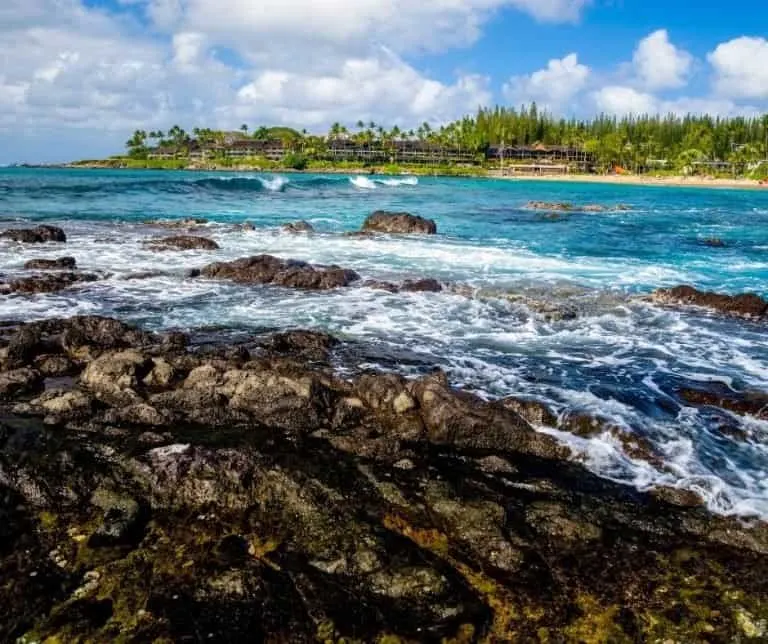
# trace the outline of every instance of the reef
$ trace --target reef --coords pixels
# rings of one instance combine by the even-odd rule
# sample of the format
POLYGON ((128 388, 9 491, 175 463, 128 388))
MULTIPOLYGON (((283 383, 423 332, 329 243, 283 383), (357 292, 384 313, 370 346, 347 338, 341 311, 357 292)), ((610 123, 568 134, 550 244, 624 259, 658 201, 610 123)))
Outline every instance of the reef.
POLYGON ((768 526, 760 521, 715 516, 683 490, 659 489, 645 494, 594 476, 559 441, 531 425, 560 424, 581 435, 610 430, 591 418, 559 419, 542 405, 521 399, 489 401, 453 388, 441 371, 410 380, 374 371, 341 378, 334 362, 343 342, 322 332, 295 330, 241 342, 195 344, 183 333, 154 334, 109 318, 77 317, 0 327, 0 622, 0 641, 73 642, 269 641, 274 642, 759 642, 768 635, 768 526))

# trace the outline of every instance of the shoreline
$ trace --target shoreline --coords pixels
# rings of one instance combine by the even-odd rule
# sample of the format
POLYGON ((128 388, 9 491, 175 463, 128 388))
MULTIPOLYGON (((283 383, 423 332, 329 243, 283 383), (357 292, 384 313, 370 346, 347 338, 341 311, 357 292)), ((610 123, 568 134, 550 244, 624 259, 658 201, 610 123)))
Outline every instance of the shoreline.
POLYGON ((510 181, 533 181, 559 183, 588 183, 592 184, 679 187, 722 189, 736 188, 737 189, 764 190, 768 191, 768 185, 762 184, 756 180, 743 178, 727 179, 721 178, 674 176, 655 177, 634 175, 595 175, 577 174, 550 176, 532 175, 503 176, 492 174, 488 177, 510 181))
POLYGON ((454 168, 455 172, 441 172, 440 170, 422 171, 418 168, 404 168, 399 172, 390 172, 383 168, 330 168, 299 170, 288 168, 265 168, 243 165, 228 167, 208 167, 192 165, 184 168, 126 168, 97 163, 82 164, 68 163, 49 166, 24 166, 29 168, 60 169, 137 170, 152 170, 198 172, 248 172, 278 174, 327 174, 331 175, 346 174, 352 175, 421 176, 448 178, 462 178, 495 179, 507 181, 533 181, 545 183, 576 183, 627 186, 687 187, 694 188, 725 189, 768 190, 768 183, 746 178, 718 178, 698 176, 601 175, 585 174, 550 175, 529 174, 503 175, 497 170, 478 171, 462 173, 460 168, 454 168))

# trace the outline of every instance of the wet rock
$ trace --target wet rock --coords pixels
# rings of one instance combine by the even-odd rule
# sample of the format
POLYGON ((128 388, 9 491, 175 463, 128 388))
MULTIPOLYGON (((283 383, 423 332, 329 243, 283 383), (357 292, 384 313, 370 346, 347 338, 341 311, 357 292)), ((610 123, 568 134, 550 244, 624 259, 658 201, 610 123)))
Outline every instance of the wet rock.
POLYGON ((751 416, 763 420, 768 420, 768 394, 757 392, 736 392, 724 386, 718 387, 714 385, 708 390, 681 389, 678 394, 685 402, 695 406, 706 407, 714 407, 726 410, 742 416, 751 416))
POLYGON ((203 237, 188 235, 179 235, 146 241, 145 243, 150 249, 155 251, 178 250, 217 250, 221 247, 213 240, 203 237))
MULTIPOLYGON (((325 334, 293 332, 262 341, 256 359, 227 344, 208 352, 173 344, 112 320, 49 320, 16 328, 15 360, 30 364, 65 353, 60 337, 76 328, 78 362, 85 368, 82 385, 48 390, 30 403, 23 392, 6 399, 0 424, 0 591, 0 640, 51 641, 397 641, 582 641, 732 641, 763 636, 768 600, 764 561, 768 548, 766 523, 715 516, 686 490, 660 488, 644 493, 594 476, 547 435, 537 434, 528 423, 550 425, 553 415, 544 405, 522 399, 490 402, 452 389, 443 372, 410 381, 393 374, 370 374, 341 380, 327 367, 299 357, 328 350, 325 334)), ((605 431, 605 420, 563 417, 585 435, 605 431)))
POLYGON ((42 396, 32 401, 32 405, 42 408, 44 412, 62 418, 83 418, 88 416, 92 410, 94 402, 92 398, 84 392, 79 390, 66 391, 58 390, 50 390, 45 392, 42 396))
POLYGON ((547 405, 536 400, 510 397, 499 400, 500 405, 517 413, 528 422, 533 425, 538 426, 557 427, 557 416, 551 411, 547 405))
POLYGON ((599 527, 576 518, 569 509, 559 503, 545 502, 537 502, 532 504, 526 513, 526 520, 536 533, 545 538, 568 543, 575 543, 592 542, 600 540, 602 536, 602 531, 599 527))
POLYGON ((664 502, 675 506, 691 508, 700 507, 705 504, 701 496, 695 492, 681 488, 677 488, 666 486, 656 486, 651 491, 651 496, 664 502))
POLYGON ((93 493, 91 504, 101 509, 104 513, 100 524, 89 538, 88 543, 90 547, 95 548, 113 546, 133 541, 140 529, 141 513, 139 504, 130 496, 104 488, 99 488, 93 493))
POLYGON ((76 268, 76 260, 72 257, 63 257, 56 259, 36 259, 27 261, 24 265, 24 268, 28 270, 51 270, 74 269, 76 268))
POLYGON ((433 235, 437 234, 437 226, 434 221, 406 213, 400 213, 381 211, 376 211, 365 220, 361 232, 368 233, 420 234, 433 235))
POLYGON ((526 209, 559 212, 569 212, 575 209, 575 207, 572 203, 564 202, 529 201, 526 205, 526 209))
POLYGON ((204 267, 201 272, 202 276, 215 279, 225 279, 244 284, 267 284, 309 290, 327 290, 346 286, 359 279, 359 275, 353 271, 335 266, 315 266, 294 260, 284 260, 266 254, 242 259, 227 263, 216 263, 204 267))
POLYGON ((765 317, 768 310, 768 301, 755 294, 748 293, 734 296, 710 292, 700 291, 690 286, 685 285, 667 289, 659 289, 653 293, 652 300, 657 303, 667 305, 673 304, 697 306, 710 309, 724 314, 747 318, 757 319, 765 317))
POLYGON ((26 368, 22 368, 0 373, 0 400, 7 400, 17 396, 32 393, 38 390, 42 387, 42 377, 40 373, 32 369, 26 368))
POLYGON ((629 432, 614 424, 609 420, 588 414, 578 413, 569 413, 558 421, 557 428, 583 438, 592 438, 604 434, 608 434, 620 443, 624 452, 631 458, 645 461, 659 468, 664 467, 664 459, 647 439, 637 434, 629 432))
POLYGON ((391 293, 399 293, 400 288, 397 284, 390 282, 378 280, 367 280, 362 283, 362 287, 377 290, 382 290, 387 291, 391 293))
POLYGON ((42 355, 34 359, 34 366, 44 377, 56 378, 75 375, 81 370, 76 363, 66 356, 62 355, 42 355))
POLYGON ((313 331, 296 330, 271 335, 269 339, 263 346, 268 352, 279 355, 290 356, 296 358, 315 361, 327 361, 330 351, 339 344, 338 340, 329 334, 313 331))
POLYGON ((169 220, 149 220, 144 222, 145 225, 170 229, 192 229, 207 225, 210 222, 204 218, 183 218, 185 219, 169 220))
POLYGON ((298 221, 284 224, 281 228, 284 232, 295 233, 311 233, 316 232, 314 228, 309 222, 302 220, 298 221))
POLYGON ((726 243, 720 238, 716 237, 707 237, 709 238, 704 238, 699 241, 702 245, 714 248, 722 248, 726 247, 726 243))
POLYGON ((176 376, 176 370, 168 361, 163 358, 152 358, 153 365, 150 372, 144 377, 142 381, 145 386, 153 388, 161 388, 168 387, 173 381, 176 376))
POLYGON ((142 380, 146 377, 153 367, 152 361, 139 351, 132 349, 116 352, 109 352, 90 362, 81 376, 81 382, 99 398, 111 403, 120 405, 139 402, 136 390, 142 380))
POLYGON ((57 292, 78 284, 94 282, 100 279, 99 275, 91 273, 59 272, 12 279, 5 281, 0 280, 0 294, 32 294, 57 292))
POLYGON ((406 292, 441 292, 443 289, 442 285, 436 279, 422 279, 420 280, 407 280, 400 286, 400 290, 406 292))
POLYGON ((4 231, 0 236, 22 243, 66 242, 67 238, 63 230, 55 226, 45 225, 41 225, 33 229, 13 229, 4 231))
POLYGON ((525 420, 513 411, 484 401, 476 396, 461 392, 454 392, 447 387, 441 375, 427 377, 411 383, 410 390, 418 402, 430 442, 477 450, 493 451, 499 453, 517 452, 551 459, 566 458, 570 451, 550 436, 535 432, 525 420))

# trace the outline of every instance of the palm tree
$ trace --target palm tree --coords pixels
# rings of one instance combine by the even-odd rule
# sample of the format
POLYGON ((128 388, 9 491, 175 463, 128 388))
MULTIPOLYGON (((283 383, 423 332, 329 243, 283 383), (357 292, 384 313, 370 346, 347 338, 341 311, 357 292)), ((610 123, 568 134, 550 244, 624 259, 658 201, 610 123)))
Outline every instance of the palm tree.
POLYGON ((356 122, 356 127, 360 130, 366 129, 365 128, 365 124, 363 120, 358 120, 357 124, 356 122))
POLYGON ((240 127, 240 131, 247 135, 247 133, 249 129, 247 124, 242 124, 240 127))

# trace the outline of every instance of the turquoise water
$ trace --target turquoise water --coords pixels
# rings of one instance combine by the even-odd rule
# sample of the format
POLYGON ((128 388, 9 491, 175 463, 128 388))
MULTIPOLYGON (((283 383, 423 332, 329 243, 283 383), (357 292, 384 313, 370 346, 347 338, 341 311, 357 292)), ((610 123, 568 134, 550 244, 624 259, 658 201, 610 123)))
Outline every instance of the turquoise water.
POLYGON ((458 385, 491 397, 520 394, 546 400, 560 412, 586 411, 602 415, 629 432, 649 438, 667 463, 662 469, 628 458, 609 435, 585 441, 562 435, 597 473, 644 488, 659 482, 696 489, 705 495, 713 511, 768 516, 768 423, 688 408, 677 396, 678 389, 715 382, 739 389, 768 391, 768 340, 763 326, 696 313, 656 308, 639 297, 658 287, 684 283, 724 292, 754 291, 768 296, 768 192, 457 179, 192 173, 180 172, 6 169, 0 177, 0 227, 45 221, 65 227, 70 241, 60 248, 0 243, 0 271, 6 275, 20 273, 23 263, 32 257, 75 256, 81 269, 109 272, 107 280, 62 294, 0 298, 1 319, 30 319, 86 313, 112 315, 157 328, 194 329, 215 324, 242 330, 303 327, 322 328, 367 347, 358 366, 398 369, 410 376, 441 365, 458 385), (313 295, 185 279, 185 271, 206 263, 262 253, 354 268, 365 278, 393 279, 434 276, 451 286, 444 294, 394 294, 362 288, 313 295), (212 222, 201 231, 223 247, 217 252, 154 253, 142 247, 141 241, 164 232, 141 224, 144 220, 203 217, 212 222), (436 219, 440 234, 433 238, 348 238, 341 233, 358 230, 365 216, 375 209, 404 210, 436 219), (555 219, 524 207, 532 200, 631 206, 631 210, 565 214, 555 219), (309 220, 319 232, 312 236, 281 233, 279 224, 300 219, 309 220), (730 438, 717 429, 723 422, 740 427, 749 440, 730 438), (557 319, 541 312, 567 309, 576 319, 557 319), (241 231, 233 223, 253 222, 256 231, 241 231), (704 241, 716 236, 725 246, 709 247, 704 241))

